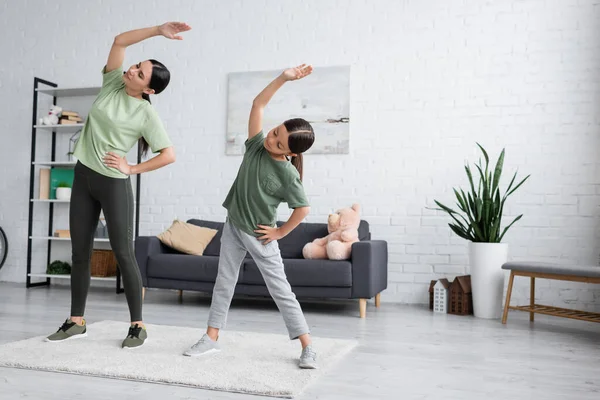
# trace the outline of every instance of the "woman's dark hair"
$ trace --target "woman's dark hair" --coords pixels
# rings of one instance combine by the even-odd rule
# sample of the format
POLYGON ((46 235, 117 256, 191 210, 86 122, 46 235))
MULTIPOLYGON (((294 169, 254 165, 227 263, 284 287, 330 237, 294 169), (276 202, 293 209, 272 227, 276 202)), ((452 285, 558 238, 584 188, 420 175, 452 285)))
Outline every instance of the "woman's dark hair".
POLYGON ((283 123, 289 134, 288 141, 288 146, 291 152, 297 154, 297 156, 292 157, 291 162, 298 171, 300 175, 301 181, 303 177, 303 153, 309 149, 313 144, 315 139, 314 135, 314 131, 311 125, 305 120, 301 118, 288 119, 283 123))
MULTIPOLYGON (((170 73, 168 69, 163 64, 158 61, 153 59, 149 59, 153 66, 152 73, 149 84, 149 88, 154 90, 154 94, 158 94, 162 92, 168 85, 170 81, 170 73)), ((145 155, 149 149, 149 145, 143 137, 138 140, 138 148, 141 154, 145 155)), ((142 93, 142 98, 150 103, 151 103, 149 95, 145 93, 142 93)))

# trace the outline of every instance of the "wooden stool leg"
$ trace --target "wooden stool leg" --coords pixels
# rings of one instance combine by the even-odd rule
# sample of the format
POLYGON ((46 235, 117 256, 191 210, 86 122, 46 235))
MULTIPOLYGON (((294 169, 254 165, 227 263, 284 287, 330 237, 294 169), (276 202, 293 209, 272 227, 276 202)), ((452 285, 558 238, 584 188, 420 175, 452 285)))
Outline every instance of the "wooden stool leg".
POLYGON ((360 317, 361 318, 365 318, 366 315, 367 299, 361 299, 363 298, 359 299, 360 317))
POLYGON ((502 320, 502 324, 506 324, 507 317, 510 301, 512 290, 514 278, 514 273, 515 272, 511 271, 509 282, 507 290, 505 305, 502 320))
POLYGON ((182 302, 183 300, 183 290, 179 290, 178 293, 178 298, 179 302, 182 302))
MULTIPOLYGON (((531 309, 533 309, 535 304, 535 278, 533 277, 531 277, 530 286, 530 305, 531 309)), ((534 321, 534 312, 530 312, 530 321, 534 321)))
POLYGON ((144 287, 142 287, 142 302, 145 298, 146 288, 144 287))
POLYGON ((375 305, 378 309, 380 306, 380 299, 381 293, 378 293, 375 297, 375 305))

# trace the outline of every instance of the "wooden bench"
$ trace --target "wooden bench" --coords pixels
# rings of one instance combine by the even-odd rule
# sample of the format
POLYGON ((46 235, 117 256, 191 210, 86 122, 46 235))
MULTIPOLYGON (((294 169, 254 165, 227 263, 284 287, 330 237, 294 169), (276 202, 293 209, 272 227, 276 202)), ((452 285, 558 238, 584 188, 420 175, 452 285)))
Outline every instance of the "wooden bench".
POLYGON ((534 321, 534 313, 538 313, 543 314, 580 320, 595 322, 600 322, 600 313, 596 313, 556 307, 535 304, 535 278, 549 279, 566 281, 590 283, 600 283, 600 267, 592 266, 568 266, 556 264, 537 262, 508 262, 503 265, 502 269, 511 271, 507 292, 502 320, 502 324, 506 324, 508 309, 530 312, 530 321, 534 321), (527 306, 510 306, 511 293, 515 276, 530 277, 530 304, 527 306))

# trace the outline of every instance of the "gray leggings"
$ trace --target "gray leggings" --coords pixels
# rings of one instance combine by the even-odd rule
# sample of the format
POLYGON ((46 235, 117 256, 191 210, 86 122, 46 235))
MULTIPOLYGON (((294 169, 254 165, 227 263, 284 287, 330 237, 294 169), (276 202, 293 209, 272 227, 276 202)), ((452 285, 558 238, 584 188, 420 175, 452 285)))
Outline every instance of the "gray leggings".
POLYGON ((221 329, 225 326, 228 312, 238 278, 240 267, 248 250, 254 260, 266 284, 268 290, 275 302, 283 317, 290 339, 295 339, 304 334, 310 333, 300 306, 293 292, 285 274, 283 261, 279 249, 277 241, 273 241, 265 246, 255 237, 249 235, 235 227, 230 221, 225 223, 222 236, 218 268, 218 273, 213 292, 208 321, 208 326, 221 329))
POLYGON ((75 166, 75 175, 72 189, 70 209, 70 228, 72 248, 71 297, 71 316, 83 316, 85 309, 91 274, 90 265, 90 260, 93 248, 93 238, 99 219, 100 211, 103 210, 107 226, 111 246, 119 265, 130 313, 131 321, 142 321, 142 280, 135 256, 133 244, 133 196, 130 178, 122 179, 107 177, 96 172, 79 162, 75 166))

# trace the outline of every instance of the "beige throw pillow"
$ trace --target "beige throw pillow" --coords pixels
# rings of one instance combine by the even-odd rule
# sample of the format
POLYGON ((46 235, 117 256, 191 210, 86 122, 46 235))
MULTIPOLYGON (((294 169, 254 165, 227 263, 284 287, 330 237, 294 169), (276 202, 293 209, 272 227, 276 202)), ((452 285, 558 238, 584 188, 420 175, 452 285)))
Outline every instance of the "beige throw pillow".
POLYGON ((202 255, 206 247, 218 232, 217 230, 198 226, 175 219, 171 226, 164 232, 158 235, 157 236, 160 241, 166 245, 186 254, 198 255, 202 255))

